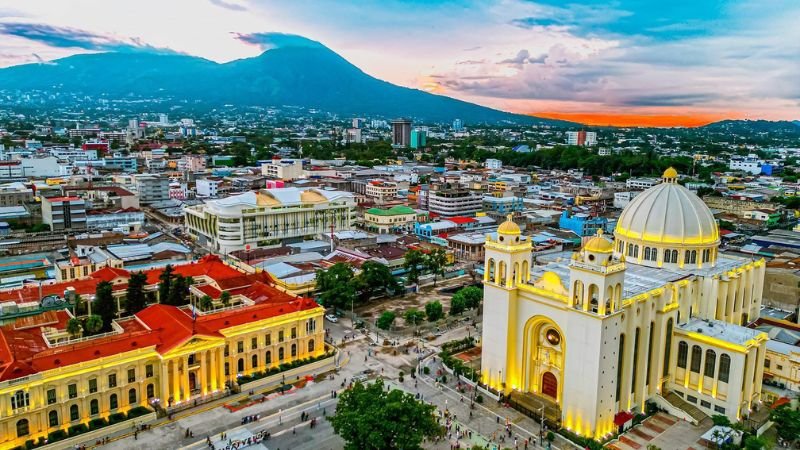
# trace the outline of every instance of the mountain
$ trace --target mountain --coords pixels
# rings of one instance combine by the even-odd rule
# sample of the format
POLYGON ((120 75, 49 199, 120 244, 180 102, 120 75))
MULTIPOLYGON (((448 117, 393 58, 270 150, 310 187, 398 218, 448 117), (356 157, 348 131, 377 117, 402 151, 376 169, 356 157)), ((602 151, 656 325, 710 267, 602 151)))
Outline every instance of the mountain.
POLYGON ((779 121, 757 120, 725 120, 709 124, 700 128, 712 132, 722 132, 738 134, 750 134, 767 133, 783 135, 796 135, 800 136, 800 121, 779 121))
POLYGON ((105 95, 110 98, 170 98, 175 101, 199 102, 212 106, 226 104, 241 106, 296 106, 316 109, 343 115, 379 115, 387 117, 407 116, 426 121, 450 121, 459 117, 466 123, 569 124, 565 122, 504 112, 451 98, 391 84, 368 75, 333 51, 320 45, 292 45, 270 49, 258 56, 220 64, 203 58, 173 53, 121 52, 75 55, 43 64, 30 64, 0 69, 0 89, 26 91, 39 90, 93 96, 105 95))

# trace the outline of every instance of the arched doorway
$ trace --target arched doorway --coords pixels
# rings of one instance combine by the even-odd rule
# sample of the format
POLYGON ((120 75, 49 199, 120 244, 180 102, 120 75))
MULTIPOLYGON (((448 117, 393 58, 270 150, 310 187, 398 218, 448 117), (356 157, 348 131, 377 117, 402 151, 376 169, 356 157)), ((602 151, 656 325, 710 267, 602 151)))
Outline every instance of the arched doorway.
POLYGON ((550 372, 545 372, 542 376, 541 393, 550 397, 555 400, 559 399, 558 398, 558 381, 555 375, 550 372))

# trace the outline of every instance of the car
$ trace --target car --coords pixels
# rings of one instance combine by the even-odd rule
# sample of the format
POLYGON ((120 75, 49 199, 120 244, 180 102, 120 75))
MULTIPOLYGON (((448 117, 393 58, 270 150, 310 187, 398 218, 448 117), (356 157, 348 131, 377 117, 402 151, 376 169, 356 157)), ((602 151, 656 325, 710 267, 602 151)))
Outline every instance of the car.
POLYGON ((325 319, 333 323, 337 323, 338 322, 338 318, 335 315, 331 314, 327 314, 326 316, 325 314, 325 319))

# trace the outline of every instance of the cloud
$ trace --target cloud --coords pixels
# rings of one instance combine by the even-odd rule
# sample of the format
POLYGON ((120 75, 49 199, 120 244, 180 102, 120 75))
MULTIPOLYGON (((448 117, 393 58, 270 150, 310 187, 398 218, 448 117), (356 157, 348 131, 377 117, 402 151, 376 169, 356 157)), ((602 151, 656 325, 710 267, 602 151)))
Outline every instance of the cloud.
POLYGON ((308 48, 326 48, 323 44, 305 37, 297 35, 273 32, 266 32, 264 33, 233 33, 235 39, 247 44, 257 46, 264 50, 280 48, 295 48, 299 47, 308 48))
POLYGON ((139 51, 172 52, 171 50, 149 46, 136 38, 121 39, 74 28, 53 26, 45 24, 27 23, 0 23, 0 35, 12 36, 22 38, 40 43, 50 47, 61 48, 70 48, 94 51, 139 51))
POLYGON ((542 64, 546 62, 548 54, 543 54, 537 57, 531 57, 529 51, 525 49, 519 50, 515 57, 507 59, 497 62, 497 64, 506 64, 520 66, 524 64, 542 64))
POLYGON ((211 4, 227 9, 234 11, 245 11, 248 9, 243 5, 224 0, 209 0, 211 4))

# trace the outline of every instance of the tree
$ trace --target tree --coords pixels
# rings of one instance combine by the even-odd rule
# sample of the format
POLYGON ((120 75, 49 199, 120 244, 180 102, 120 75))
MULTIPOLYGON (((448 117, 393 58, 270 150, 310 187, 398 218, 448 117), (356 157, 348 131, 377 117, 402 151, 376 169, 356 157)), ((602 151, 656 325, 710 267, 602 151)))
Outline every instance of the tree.
POLYGON ((404 255, 404 260, 403 267, 407 272, 407 278, 412 283, 417 283, 419 280, 420 270, 426 265, 426 257, 420 250, 411 250, 404 255))
POLYGON ((213 306, 213 301, 212 297, 208 295, 204 295, 204 296, 200 298, 199 303, 200 309, 204 311, 206 311, 210 310, 213 306))
POLYGON ((103 319, 98 315, 91 315, 86 319, 85 324, 85 328, 88 334, 92 335, 96 334, 101 331, 104 327, 103 319))
POLYGON ((395 389, 388 392, 379 378, 375 383, 369 384, 356 383, 353 388, 341 394, 334 415, 328 418, 337 434, 345 440, 345 450, 420 450, 423 439, 442 436, 443 430, 434 416, 435 406, 418 401, 411 395, 395 389))
POLYGON ((483 298, 483 290, 475 286, 468 286, 458 291, 453 297, 455 299, 457 296, 463 298, 465 309, 474 309, 479 307, 483 298))
POLYGON ((414 308, 410 308, 404 312, 403 316, 405 321, 407 325, 412 325, 416 326, 425 319, 425 313, 414 308))
POLYGON ((111 331, 111 324, 116 315, 116 307, 113 295, 113 288, 110 282, 105 281, 101 281, 96 288, 93 311, 95 314, 101 318, 103 326, 101 328, 106 331, 111 331))
POLYGON ((760 437, 754 436, 748 436, 744 442, 744 448, 747 450, 761 450, 767 448, 766 440, 760 437))
POLYGON ((800 410, 793 410, 786 404, 775 409, 771 414, 771 420, 776 423, 778 436, 785 440, 792 441, 800 438, 800 410))
POLYGON ((712 421, 715 426, 725 426, 729 427, 731 424, 730 420, 727 416, 720 414, 716 414, 711 417, 712 421))
POLYGON ((425 305, 425 313, 429 322, 434 322, 444 317, 443 308, 439 301, 433 301, 435 302, 430 302, 425 305))
POLYGON ((126 294, 126 304, 127 310, 130 314, 134 314, 145 308, 147 304, 144 288, 147 283, 147 276, 141 272, 132 273, 129 279, 126 294))
POLYGON ((367 300, 376 294, 384 292, 391 295, 396 293, 400 287, 396 280, 387 266, 383 264, 373 261, 367 261, 361 267, 361 273, 356 277, 358 280, 358 285, 361 289, 362 293, 362 300, 367 300))
POLYGON ((231 296, 230 292, 226 291, 222 291, 220 298, 221 303, 226 307, 230 305, 231 297, 231 296))
POLYGON ((340 309, 351 307, 356 298, 356 293, 353 270, 348 264, 342 263, 337 263, 326 270, 318 270, 316 279, 320 302, 327 308, 333 307, 340 309))
POLYGON ((393 324, 396 317, 395 313, 391 311, 384 311, 381 315, 377 320, 376 326, 381 329, 385 330, 389 330, 393 324))
POLYGON ((175 306, 181 306, 187 304, 190 293, 189 287, 192 282, 191 278, 187 278, 179 275, 173 279, 170 286, 167 304, 175 306))
POLYGON ((434 276, 434 286, 436 286, 437 276, 443 276, 446 265, 448 260, 446 251, 443 249, 434 249, 425 257, 425 266, 434 276))
POLYGON ((82 331, 81 321, 79 319, 72 317, 74 318, 69 319, 66 326, 66 331, 72 338, 76 338, 82 331))
POLYGON ((86 302, 83 299, 80 294, 75 294, 74 298, 73 309, 73 315, 76 317, 84 314, 84 310, 86 306, 86 302))
POLYGON ((173 266, 169 264, 165 266, 165 267, 159 277, 160 282, 158 287, 159 297, 159 302, 167 304, 170 297, 170 289, 172 284, 173 272, 173 266))
POLYGON ((455 295, 451 298, 450 314, 452 316, 458 315, 463 313, 466 308, 465 304, 465 300, 463 296, 455 295))

